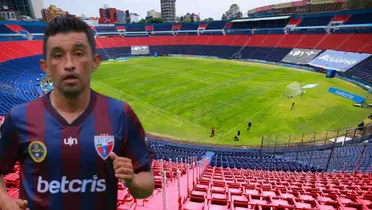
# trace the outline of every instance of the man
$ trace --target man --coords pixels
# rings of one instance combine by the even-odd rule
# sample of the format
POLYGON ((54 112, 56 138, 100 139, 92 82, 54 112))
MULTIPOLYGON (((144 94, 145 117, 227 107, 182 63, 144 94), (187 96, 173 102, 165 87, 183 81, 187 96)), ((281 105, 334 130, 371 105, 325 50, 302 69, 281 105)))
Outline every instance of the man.
POLYGON ((144 130, 136 114, 128 104, 97 93, 90 89, 91 75, 99 66, 101 59, 100 55, 95 54, 95 41, 90 27, 84 22, 74 18, 63 17, 53 20, 45 29, 43 50, 45 58, 40 61, 41 67, 52 80, 55 87, 53 91, 29 103, 17 106, 11 109, 7 115, 1 128, 0 151, 0 204, 1 210, 17 210, 21 209, 40 210, 49 209, 58 210, 91 209, 104 209, 115 210, 117 203, 117 184, 120 180, 128 187, 134 198, 145 198, 152 194, 154 187, 154 178, 151 170, 152 154, 146 143, 144 130), (10 172, 17 161, 20 161, 20 184, 19 199, 13 199, 8 196, 2 176, 10 172))
POLYGON ((249 121, 247 130, 251 130, 250 129, 252 125, 252 122, 250 122, 249 121))
POLYGON ((293 110, 295 105, 295 102, 293 102, 291 106, 291 110, 293 110))
POLYGON ((239 139, 236 135, 234 138, 234 141, 239 141, 239 139))
POLYGON ((211 132, 211 136, 209 137, 213 137, 215 135, 215 131, 214 127, 212 127, 211 132))

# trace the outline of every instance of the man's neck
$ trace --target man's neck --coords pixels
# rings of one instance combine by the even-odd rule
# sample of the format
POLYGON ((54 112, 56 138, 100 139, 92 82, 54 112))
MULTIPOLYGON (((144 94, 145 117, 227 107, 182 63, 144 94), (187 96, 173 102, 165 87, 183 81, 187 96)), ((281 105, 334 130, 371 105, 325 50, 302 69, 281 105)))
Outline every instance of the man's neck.
POLYGON ((69 98, 64 95, 64 94, 57 90, 52 91, 50 95, 50 97, 51 103, 55 110, 59 112, 68 113, 80 113, 84 111, 87 107, 89 104, 91 91, 92 90, 89 89, 82 91, 77 97, 73 98, 69 98))

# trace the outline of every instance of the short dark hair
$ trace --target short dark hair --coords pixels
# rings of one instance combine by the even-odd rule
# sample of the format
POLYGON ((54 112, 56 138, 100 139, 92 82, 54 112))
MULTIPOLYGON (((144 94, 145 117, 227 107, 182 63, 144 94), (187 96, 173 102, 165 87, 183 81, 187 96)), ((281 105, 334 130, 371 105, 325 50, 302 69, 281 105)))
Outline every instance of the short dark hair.
POLYGON ((63 16, 65 17, 57 17, 50 22, 46 27, 44 33, 44 40, 43 47, 44 59, 46 59, 47 55, 47 42, 49 37, 60 33, 77 32, 84 32, 87 36, 90 46, 92 50, 92 54, 95 55, 96 49, 96 47, 94 35, 92 30, 89 26, 88 24, 81 20, 74 17, 69 17, 63 16))

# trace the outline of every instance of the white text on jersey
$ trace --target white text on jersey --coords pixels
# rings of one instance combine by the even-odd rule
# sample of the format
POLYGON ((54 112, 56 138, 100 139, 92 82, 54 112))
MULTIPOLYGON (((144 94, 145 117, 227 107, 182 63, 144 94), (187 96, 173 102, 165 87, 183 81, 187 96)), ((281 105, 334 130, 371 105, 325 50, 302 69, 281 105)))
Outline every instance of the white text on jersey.
POLYGON ((74 138, 70 137, 68 138, 64 138, 64 144, 67 145, 72 146, 73 145, 77 145, 78 143, 78 142, 77 138, 74 138))
POLYGON ((48 192, 53 194, 60 193, 68 193, 72 192, 73 193, 96 192, 104 192, 106 189, 105 179, 97 179, 99 178, 95 175, 94 174, 93 179, 86 179, 82 180, 78 179, 71 180, 67 180, 66 176, 63 176, 61 181, 54 180, 50 182, 43 180, 41 176, 38 177, 37 190, 40 193, 46 193, 48 192))

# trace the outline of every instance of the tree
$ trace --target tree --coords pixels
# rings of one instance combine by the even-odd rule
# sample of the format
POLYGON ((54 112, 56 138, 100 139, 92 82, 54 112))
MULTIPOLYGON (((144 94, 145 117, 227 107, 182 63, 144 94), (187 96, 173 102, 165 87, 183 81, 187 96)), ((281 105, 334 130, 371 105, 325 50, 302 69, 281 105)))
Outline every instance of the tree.
POLYGON ((163 22, 161 18, 154 17, 152 18, 147 22, 152 23, 163 23, 163 22))
POLYGON ((138 23, 139 24, 146 24, 146 20, 142 18, 138 23))
POLYGON ((205 22, 210 22, 214 20, 213 18, 209 17, 210 18, 206 18, 202 21, 205 22))
POLYGON ((223 20, 230 19, 228 20, 234 19, 241 18, 243 17, 243 13, 240 11, 240 7, 236 4, 232 4, 229 9, 222 17, 223 20), (225 14, 226 18, 227 19, 223 19, 225 14))
POLYGON ((185 16, 184 19, 183 23, 184 22, 191 22, 191 20, 190 16, 185 16))
POLYGON ((224 14, 223 13, 221 20, 227 20, 228 19, 226 15, 224 14))
POLYGON ((372 0, 348 0, 347 2, 347 6, 348 8, 353 10, 362 9, 368 9, 372 8, 372 0))
POLYGON ((163 23, 162 19, 161 18, 157 18, 156 17, 152 18, 147 21, 144 19, 142 19, 137 23, 142 24, 157 23, 163 23))

